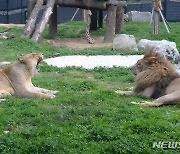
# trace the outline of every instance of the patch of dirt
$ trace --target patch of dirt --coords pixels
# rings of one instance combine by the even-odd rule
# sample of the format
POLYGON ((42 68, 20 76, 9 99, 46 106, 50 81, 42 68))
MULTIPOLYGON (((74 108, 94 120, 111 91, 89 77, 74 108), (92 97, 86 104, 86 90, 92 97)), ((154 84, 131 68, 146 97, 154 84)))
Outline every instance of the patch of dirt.
POLYGON ((15 27, 24 27, 26 25, 24 24, 0 24, 0 27, 12 28, 15 27))
POLYGON ((53 46, 57 47, 61 47, 65 46, 66 47, 79 49, 90 48, 105 47, 111 47, 112 45, 112 43, 103 43, 104 37, 100 36, 102 37, 94 37, 92 38, 96 41, 95 42, 94 44, 89 44, 86 39, 82 37, 80 38, 65 38, 53 40, 48 40, 46 41, 50 43, 53 44, 53 46))

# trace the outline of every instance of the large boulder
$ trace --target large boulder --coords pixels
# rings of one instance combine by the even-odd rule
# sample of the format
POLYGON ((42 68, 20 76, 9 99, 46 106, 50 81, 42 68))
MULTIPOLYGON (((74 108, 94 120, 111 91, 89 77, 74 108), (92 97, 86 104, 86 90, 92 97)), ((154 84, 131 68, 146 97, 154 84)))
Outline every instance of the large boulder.
POLYGON ((170 42, 167 44, 162 44, 157 46, 154 50, 155 52, 159 53, 164 56, 169 60, 174 63, 177 64, 180 62, 180 55, 176 47, 176 44, 174 42, 170 42))
POLYGON ((166 40, 162 40, 158 41, 160 40, 154 40, 142 39, 138 42, 137 46, 139 51, 140 50, 146 50, 147 51, 154 50, 158 45, 165 44, 169 43, 170 42, 166 40))
POLYGON ((172 62, 178 64, 180 61, 180 55, 176 47, 176 43, 174 42, 172 42, 165 40, 158 41, 154 40, 141 39, 138 43, 137 46, 139 50, 154 51, 161 54, 162 55, 163 55, 172 62))
POLYGON ((132 21, 137 22, 135 21, 149 22, 151 21, 151 13, 149 12, 143 12, 135 11, 131 11, 126 14, 127 16, 128 14, 128 19, 127 17, 128 21, 132 21))
POLYGON ((117 34, 113 40, 113 50, 133 50, 137 51, 138 50, 135 38, 133 35, 119 34, 118 36, 117 34))

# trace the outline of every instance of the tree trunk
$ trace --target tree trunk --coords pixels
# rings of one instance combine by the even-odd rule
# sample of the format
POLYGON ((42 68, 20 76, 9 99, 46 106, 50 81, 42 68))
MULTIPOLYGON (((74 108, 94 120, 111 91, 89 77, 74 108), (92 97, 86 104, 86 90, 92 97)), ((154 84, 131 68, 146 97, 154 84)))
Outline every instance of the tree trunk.
POLYGON ((116 16, 116 25, 115 34, 117 34, 123 31, 124 29, 124 7, 118 5, 117 7, 116 16))
POLYGON ((153 19, 152 24, 153 34, 155 35, 159 34, 159 12, 155 10, 153 10, 153 19))
POLYGON ((104 39, 104 43, 108 43, 112 42, 115 34, 115 28, 116 12, 116 8, 118 7, 112 4, 110 4, 109 6, 108 4, 108 9, 106 22, 105 35, 104 39))
POLYGON ((34 9, 32 11, 31 15, 30 15, 26 24, 24 30, 21 35, 21 37, 27 37, 29 38, 32 34, 35 28, 36 21, 40 10, 41 10, 43 4, 43 0, 38 0, 36 4, 35 5, 34 9))
POLYGON ((98 28, 103 28, 103 10, 99 10, 99 15, 98 24, 98 28))
POLYGON ((97 28, 97 10, 92 9, 91 11, 92 13, 91 19, 90 30, 96 30, 97 28))
POLYGON ((35 6, 36 2, 36 0, 28 0, 28 4, 27 13, 27 18, 28 20, 30 16, 32 11, 35 6))
POLYGON ((49 37, 54 39, 57 38, 57 5, 54 5, 53 12, 50 18, 49 23, 49 37))
POLYGON ((45 27, 49 20, 50 16, 52 13, 53 8, 55 3, 55 0, 48 0, 47 5, 46 3, 46 8, 43 14, 40 22, 36 28, 34 33, 31 39, 35 41, 38 41, 41 35, 45 28, 45 27))

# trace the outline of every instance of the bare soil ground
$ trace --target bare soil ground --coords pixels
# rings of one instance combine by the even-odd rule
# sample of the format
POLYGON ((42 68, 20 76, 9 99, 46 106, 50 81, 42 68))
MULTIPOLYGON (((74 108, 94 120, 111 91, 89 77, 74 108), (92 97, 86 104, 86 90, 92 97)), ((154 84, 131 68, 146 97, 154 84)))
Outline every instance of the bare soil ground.
POLYGON ((102 37, 92 37, 95 39, 95 43, 93 44, 89 44, 86 39, 82 37, 80 38, 65 38, 53 40, 46 40, 51 43, 55 46, 57 47, 64 46, 71 48, 76 48, 80 49, 89 48, 104 47, 111 47, 112 45, 112 43, 103 43, 103 41, 104 37, 100 36, 102 37))
POLYGON ((24 27, 26 25, 22 24, 0 24, 0 27, 12 28, 15 27, 24 27))
MULTIPOLYGON (((95 42, 94 44, 89 44, 86 39, 85 37, 75 38, 64 38, 53 40, 44 40, 50 43, 54 46, 59 47, 65 46, 65 47, 81 49, 88 48, 106 47, 111 47, 112 45, 112 43, 103 43, 104 37, 102 36, 97 36, 92 38, 96 41, 95 42)), ((0 27, 12 28, 15 27, 23 27, 26 25, 22 24, 0 24, 0 27)))

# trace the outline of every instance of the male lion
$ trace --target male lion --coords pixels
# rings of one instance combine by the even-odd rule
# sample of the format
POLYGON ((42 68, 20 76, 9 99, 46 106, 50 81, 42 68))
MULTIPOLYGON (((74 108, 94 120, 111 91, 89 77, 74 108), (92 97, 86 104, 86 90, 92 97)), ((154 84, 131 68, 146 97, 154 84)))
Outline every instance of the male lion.
POLYGON ((146 106, 159 106, 169 104, 180 104, 180 77, 176 72, 174 65, 172 64, 166 59, 162 56, 161 56, 157 53, 151 51, 151 52, 147 53, 144 57, 135 64, 130 69, 135 76, 136 76, 136 80, 135 83, 136 85, 133 91, 116 91, 116 93, 124 95, 141 95, 147 97, 153 98, 156 99, 152 102, 143 101, 142 103, 131 102, 134 104, 138 104, 146 106))
POLYGON ((43 54, 33 53, 32 54, 28 54, 19 58, 18 61, 5 68, 0 71, 0 96, 5 95, 16 95, 22 97, 26 97, 30 98, 33 97, 37 97, 54 98, 57 91, 53 91, 41 88, 36 87, 32 84, 31 79, 32 78, 34 74, 38 72, 38 66, 41 61, 43 58, 43 54))

